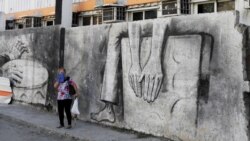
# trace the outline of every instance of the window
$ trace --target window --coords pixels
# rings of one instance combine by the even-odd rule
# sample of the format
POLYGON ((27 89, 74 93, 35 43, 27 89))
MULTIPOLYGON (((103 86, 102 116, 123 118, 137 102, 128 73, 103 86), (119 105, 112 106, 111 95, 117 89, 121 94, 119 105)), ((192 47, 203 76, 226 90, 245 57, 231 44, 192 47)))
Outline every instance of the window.
POLYGON ((152 10, 148 11, 145 11, 145 19, 152 19, 157 18, 157 10, 152 10))
POLYGON ((42 23, 46 26, 53 26, 54 24, 55 16, 51 15, 47 16, 44 16, 42 19, 42 23))
POLYGON ((23 24, 18 24, 18 29, 23 29, 23 24))
POLYGON ((190 14, 191 13, 191 9, 190 6, 191 8, 190 4, 190 0, 181 0, 181 7, 180 5, 181 9, 181 14, 190 14))
POLYGON ((52 21, 47 21, 46 24, 48 26, 53 26, 54 24, 54 22, 52 21))
POLYGON ((114 8, 107 8, 103 9, 103 21, 107 21, 114 20, 114 8))
POLYGON ((143 12, 136 12, 134 13, 133 14, 133 21, 143 20, 143 12))
POLYGON ((213 13, 215 11, 214 8, 214 3, 206 3, 204 4, 198 4, 198 13, 213 13))
POLYGON ((98 20, 99 24, 102 24, 102 16, 98 16, 98 20))
POLYGON ((32 27, 32 18, 30 16, 29 18, 25 18, 25 27, 27 28, 32 27))
POLYGON ((172 0, 168 1, 162 1, 162 14, 164 15, 177 14, 177 0, 172 0))
POLYGON ((93 18, 93 25, 102 24, 102 19, 101 15, 94 15, 93 18))
POLYGON ((23 29, 24 28, 24 24, 25 20, 21 18, 22 19, 16 19, 15 22, 15 27, 19 29, 23 29))
MULTIPOLYGON (((152 9, 154 10, 140 11, 129 13, 129 18, 130 16, 129 20, 131 21, 131 20, 135 21, 147 19, 152 19, 157 18, 157 9, 152 9)), ((138 10, 140 10, 139 8, 138 10)))
POLYGON ((42 25, 42 21, 41 17, 34 17, 34 27, 41 27, 42 25))
POLYGON ((169 15, 181 13, 182 14, 190 14, 191 12, 191 3, 190 5, 191 1, 190 3, 191 0, 178 0, 180 1, 174 0, 164 0, 166 1, 162 1, 162 14, 165 15, 169 15), (178 5, 181 8, 179 9, 178 10, 178 5))
POLYGON ((93 25, 97 25, 98 23, 98 16, 93 16, 93 25))
POLYGON ((126 11, 125 7, 111 7, 109 8, 104 8, 103 11, 103 21, 121 21, 125 20, 125 9, 126 11), (116 18, 115 16, 116 14, 116 18))
POLYGON ((117 20, 125 20, 125 8, 123 7, 117 7, 117 20))
POLYGON ((78 15, 80 14, 76 13, 73 13, 72 18, 72 27, 77 27, 78 25, 78 15))
POLYGON ((14 20, 6 20, 6 30, 14 29, 15 27, 14 28, 15 23, 14 20))
POLYGON ((83 17, 83 26, 90 25, 91 23, 91 17, 90 16, 88 17, 83 17))
POLYGON ((217 5, 217 11, 219 12, 224 11, 235 10, 235 1, 226 1, 222 2, 218 2, 217 5))

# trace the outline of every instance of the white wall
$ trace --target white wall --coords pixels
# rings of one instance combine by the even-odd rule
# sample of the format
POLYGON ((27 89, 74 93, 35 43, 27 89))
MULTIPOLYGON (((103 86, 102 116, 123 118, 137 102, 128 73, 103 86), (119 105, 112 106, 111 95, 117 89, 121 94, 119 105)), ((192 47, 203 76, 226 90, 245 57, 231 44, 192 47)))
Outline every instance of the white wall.
POLYGON ((5 14, 2 12, 0 12, 0 31, 4 31, 5 29, 5 14))
POLYGON ((246 6, 250 4, 249 3, 250 0, 245 0, 247 1, 243 0, 236 0, 236 2, 235 9, 241 13, 239 13, 240 15, 240 23, 248 25, 250 25, 250 7, 247 8, 246 6))

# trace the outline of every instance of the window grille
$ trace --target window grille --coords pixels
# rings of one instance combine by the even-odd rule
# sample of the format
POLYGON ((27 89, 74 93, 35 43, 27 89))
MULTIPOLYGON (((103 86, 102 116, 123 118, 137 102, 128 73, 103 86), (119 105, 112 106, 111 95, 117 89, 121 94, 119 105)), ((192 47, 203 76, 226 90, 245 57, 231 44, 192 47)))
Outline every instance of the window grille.
POLYGON ((93 18, 93 25, 102 24, 102 19, 101 15, 94 15, 93 18))
POLYGON ((125 20, 125 9, 126 11, 125 7, 111 7, 109 8, 104 8, 103 11, 103 21, 112 21, 116 20, 121 21, 125 20), (116 15, 116 17, 114 16, 116 15), (116 11, 116 14, 115 13, 116 11))
POLYGON ((113 7, 111 8, 107 8, 103 9, 103 21, 109 21, 114 20, 114 8, 113 7))
POLYGON ((41 27, 42 25, 42 18, 40 17, 34 17, 34 27, 41 27))
POLYGON ((167 15, 178 14, 178 11, 179 10, 181 11, 179 13, 182 14, 190 14, 191 12, 191 5, 190 0, 180 0, 180 2, 179 2, 176 0, 166 0, 162 1, 162 13, 163 15, 167 15), (181 9, 178 9, 178 8, 178 4, 180 8, 181 9))
POLYGON ((157 18, 157 10, 152 10, 148 11, 145 11, 145 19, 152 19, 157 18))
POLYGON ((27 28, 32 27, 32 18, 28 17, 30 18, 25 18, 25 27, 27 28))
POLYGON ((173 0, 169 1, 162 1, 162 14, 164 15, 177 14, 177 0, 173 0))
POLYGON ((117 7, 117 20, 125 20, 125 7, 117 7))
POLYGON ((191 9, 190 11, 191 7, 190 4, 190 0, 181 0, 181 4, 180 2, 181 6, 181 14, 191 14, 191 9))

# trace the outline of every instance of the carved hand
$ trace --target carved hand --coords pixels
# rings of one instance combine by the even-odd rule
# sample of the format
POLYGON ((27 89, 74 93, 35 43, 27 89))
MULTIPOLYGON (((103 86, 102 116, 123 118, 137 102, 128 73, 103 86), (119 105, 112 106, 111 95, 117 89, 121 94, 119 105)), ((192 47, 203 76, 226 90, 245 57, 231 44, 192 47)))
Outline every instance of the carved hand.
POLYGON ((141 74, 140 57, 140 49, 141 37, 140 39, 141 33, 141 29, 139 24, 137 23, 132 23, 130 24, 129 25, 129 39, 131 55, 131 62, 132 64, 129 71, 128 77, 129 83, 134 92, 137 97, 141 97, 141 88, 142 90, 141 84, 139 81, 141 74))
POLYGON ((146 64, 146 65, 143 69, 142 74, 140 80, 141 83, 144 77, 144 80, 143 99, 148 102, 154 102, 157 97, 158 97, 162 83, 163 77, 161 61, 162 47, 164 42, 167 25, 160 23, 156 22, 153 26, 152 40, 151 49, 151 54, 149 60, 146 64))
POLYGON ((141 91, 142 87, 140 81, 141 72, 141 68, 137 65, 132 65, 129 71, 128 80, 129 78, 129 83, 134 92, 137 97, 141 97, 142 93, 141 91))
POLYGON ((9 57, 11 61, 12 60, 21 58, 22 54, 26 52, 29 53, 29 52, 28 48, 26 44, 18 40, 13 46, 9 47, 8 51, 7 51, 3 53, 1 53, 9 57))
POLYGON ((3 76, 9 78, 14 85, 16 86, 21 83, 21 82, 23 78, 23 71, 22 71, 15 66, 17 65, 12 64, 14 65, 9 66, 5 71, 4 69, 3 76))
POLYGON ((151 57, 149 61, 146 65, 142 72, 142 74, 140 78, 140 82, 142 82, 144 78, 143 89, 143 99, 148 102, 154 102, 157 97, 158 97, 162 83, 163 77, 162 69, 161 64, 161 60, 156 60, 156 58, 152 56, 151 57))

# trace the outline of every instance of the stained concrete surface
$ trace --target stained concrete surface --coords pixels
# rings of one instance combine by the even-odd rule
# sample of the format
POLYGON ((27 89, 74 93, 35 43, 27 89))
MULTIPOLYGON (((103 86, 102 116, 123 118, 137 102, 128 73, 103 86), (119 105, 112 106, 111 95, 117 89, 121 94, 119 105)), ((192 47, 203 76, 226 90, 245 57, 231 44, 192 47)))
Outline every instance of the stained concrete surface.
POLYGON ((42 110, 39 108, 16 104, 12 105, 0 105, 0 141, 11 141, 7 136, 12 135, 11 139, 13 138, 13 141, 21 141, 23 140, 28 141, 32 139, 39 141, 34 137, 40 137, 41 141, 46 140, 51 136, 51 140, 54 141, 53 139, 59 139, 61 136, 68 137, 61 141, 67 141, 67 138, 79 140, 98 141, 134 141, 132 140, 139 141, 172 141, 167 139, 154 137, 150 135, 140 134, 135 132, 131 132, 127 130, 118 129, 102 126, 95 124, 77 120, 73 124, 73 128, 69 130, 67 129, 57 129, 56 126, 58 126, 59 122, 57 115, 53 113, 42 110), (6 126, 6 121, 11 121, 6 126), (26 137, 18 138, 21 135, 26 137), (47 134, 47 138, 45 138, 47 134))
POLYGON ((204 14, 184 16, 170 17, 159 19, 125 23, 115 23, 99 26, 79 27, 66 29, 65 34, 65 48, 64 65, 68 73, 74 81, 78 84, 80 96, 79 103, 79 112, 86 113, 79 118, 93 122, 96 121, 103 121, 102 124, 129 129, 158 136, 163 136, 168 138, 186 141, 248 141, 248 118, 245 113, 245 108, 243 96, 243 92, 249 91, 248 83, 244 78, 244 54, 245 40, 248 36, 246 32, 247 27, 243 25, 239 24, 238 17, 239 15, 230 11, 210 14, 204 14), (159 85, 161 88, 159 92, 159 85))

